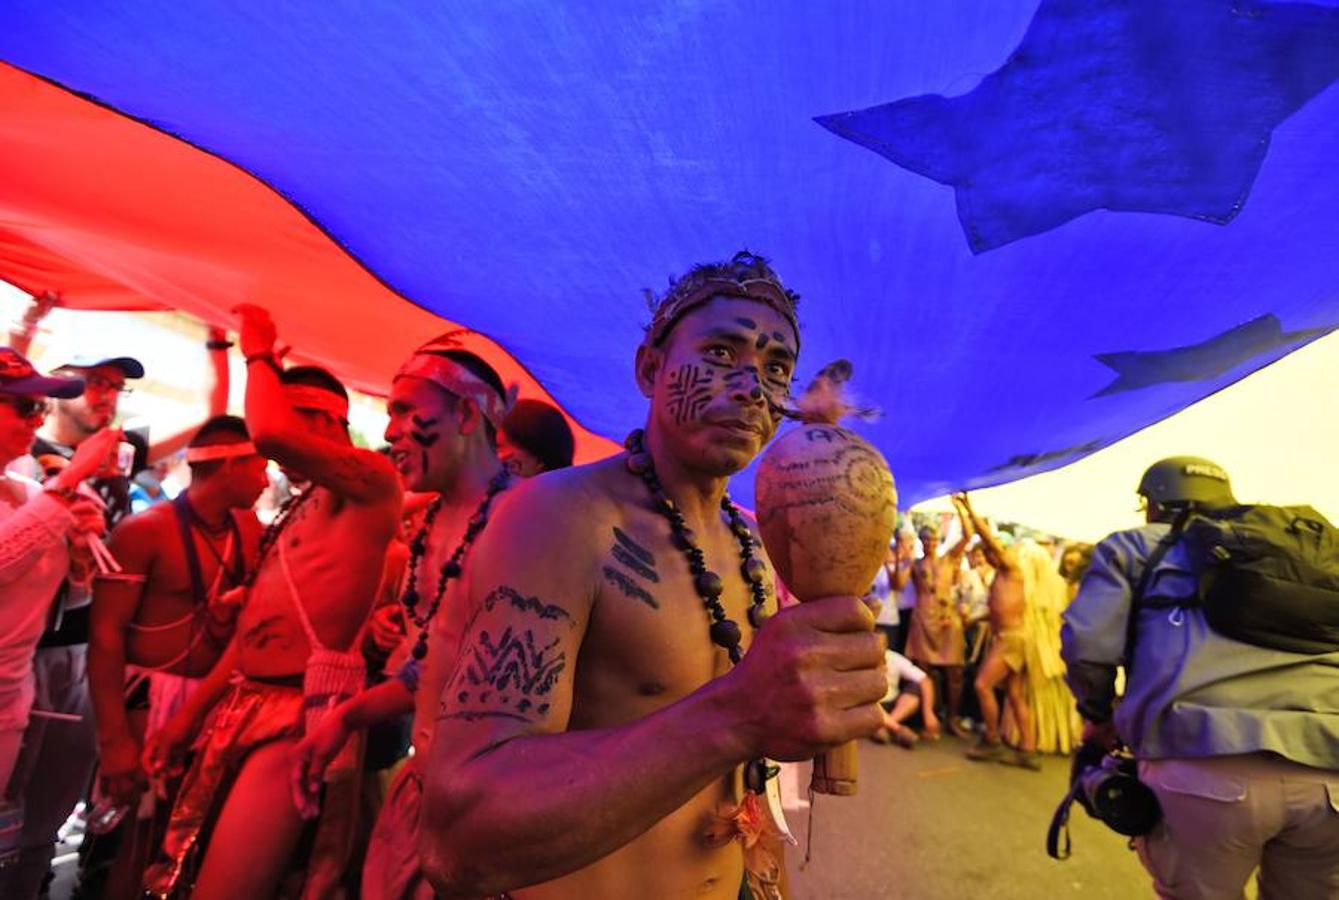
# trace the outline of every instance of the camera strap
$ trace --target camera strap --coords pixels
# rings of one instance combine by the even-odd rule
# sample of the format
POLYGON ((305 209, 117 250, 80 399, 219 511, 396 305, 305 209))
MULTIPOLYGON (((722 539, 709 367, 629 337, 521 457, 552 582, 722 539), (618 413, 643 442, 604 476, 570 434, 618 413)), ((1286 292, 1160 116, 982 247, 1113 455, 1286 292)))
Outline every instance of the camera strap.
POLYGON ((1070 811, 1082 787, 1080 779, 1075 778, 1069 790, 1062 799, 1056 809, 1047 831, 1046 844, 1047 853, 1052 859, 1065 860, 1071 856, 1071 841, 1069 829, 1070 811), (1063 835, 1063 850, 1060 845, 1060 840, 1063 835))

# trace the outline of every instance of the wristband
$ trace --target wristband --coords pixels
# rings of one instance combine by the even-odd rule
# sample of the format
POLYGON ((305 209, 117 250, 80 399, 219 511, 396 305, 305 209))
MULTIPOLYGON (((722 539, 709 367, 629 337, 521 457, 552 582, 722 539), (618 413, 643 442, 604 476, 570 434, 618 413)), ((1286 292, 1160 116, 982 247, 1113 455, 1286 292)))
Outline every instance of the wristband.
POLYGON ((221 350, 226 351, 234 346, 234 342, 226 340, 208 340, 205 345, 208 350, 214 351, 221 350))
POLYGON ((245 357, 245 362, 248 367, 253 363, 258 362, 262 362, 269 366, 276 373, 282 373, 282 368, 275 357, 272 351, 266 353, 245 357))

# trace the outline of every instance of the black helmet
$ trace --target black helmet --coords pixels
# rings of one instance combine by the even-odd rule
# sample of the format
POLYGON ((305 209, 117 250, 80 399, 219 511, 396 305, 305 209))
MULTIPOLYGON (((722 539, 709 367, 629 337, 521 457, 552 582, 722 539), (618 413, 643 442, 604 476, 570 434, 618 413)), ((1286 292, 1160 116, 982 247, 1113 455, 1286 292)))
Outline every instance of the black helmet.
POLYGON ((1144 473, 1136 492, 1154 503, 1166 507, 1194 504, 1218 507, 1235 505, 1236 501, 1232 493, 1228 475, 1221 467, 1209 460, 1197 457, 1169 457, 1155 463, 1144 473))

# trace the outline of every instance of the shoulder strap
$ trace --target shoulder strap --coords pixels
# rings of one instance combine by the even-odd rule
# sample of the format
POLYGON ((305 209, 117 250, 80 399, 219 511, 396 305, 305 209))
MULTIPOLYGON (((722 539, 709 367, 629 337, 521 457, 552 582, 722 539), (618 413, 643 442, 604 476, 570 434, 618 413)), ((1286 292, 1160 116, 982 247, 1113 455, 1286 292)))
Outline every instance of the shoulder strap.
POLYGON ((1168 533, 1158 542, 1147 561, 1135 590, 1131 597, 1131 603, 1127 620, 1124 664, 1128 671, 1130 665, 1137 636, 1136 632, 1138 615, 1155 571, 1175 544, 1179 541, 1191 514, 1191 510, 1187 509, 1178 513, 1168 533))
POLYGON ((324 648, 317 638, 306 611, 289 565, 283 539, 278 539, 276 549, 281 571, 283 575, 301 624, 312 648, 313 652, 324 648))
POLYGON ((230 539, 234 556, 230 563, 228 559, 226 547, 221 569, 225 569, 232 587, 243 585, 246 575, 246 561, 245 547, 238 518, 238 514, 236 510, 229 512, 230 539))
POLYGON ((198 549, 194 540, 193 515, 184 490, 172 501, 177 520, 179 533, 182 542, 191 580, 192 593, 197 606, 203 606, 208 600, 198 549))

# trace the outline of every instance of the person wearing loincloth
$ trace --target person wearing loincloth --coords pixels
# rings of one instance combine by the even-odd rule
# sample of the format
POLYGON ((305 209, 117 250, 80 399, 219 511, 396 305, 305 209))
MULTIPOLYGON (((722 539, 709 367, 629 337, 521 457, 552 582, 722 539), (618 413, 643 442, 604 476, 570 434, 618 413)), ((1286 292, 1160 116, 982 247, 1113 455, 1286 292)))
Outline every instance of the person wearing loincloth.
POLYGON ((911 566, 911 576, 916 596, 916 603, 904 655, 944 682, 943 693, 946 703, 945 716, 950 732, 959 737, 966 737, 967 733, 959 721, 963 683, 963 668, 965 661, 965 641, 963 620, 954 602, 954 583, 972 535, 970 527, 965 520, 961 538, 942 557, 938 552, 940 541, 938 530, 932 526, 923 526, 918 533, 924 555, 911 566))
MULTIPOLYGON (((396 776, 372 832, 362 878, 363 898, 432 898, 432 889, 421 873, 417 844, 423 780, 422 768, 436 712, 436 694, 418 685, 440 683, 439 666, 453 656, 438 649, 427 655, 427 629, 435 613, 460 601, 459 586, 470 565, 470 547, 485 526, 496 495, 509 483, 497 448, 511 395, 493 369, 475 355, 460 349, 448 335, 424 345, 411 356, 392 381, 385 440, 407 491, 437 495, 413 533, 401 614, 409 626, 408 637, 388 667, 399 676, 362 692, 340 706, 295 748, 292 775, 296 803, 306 816, 317 812, 320 786, 328 764, 350 735, 409 712, 414 713, 413 754, 396 776)), ((531 442, 534 452, 551 459, 555 454, 547 446, 531 442)))
POLYGON ((1035 771, 1041 770, 1036 750, 1036 737, 1027 700, 1025 674, 1028 646, 1025 618, 1027 603, 1024 572, 1015 549, 1003 545, 988 522, 975 513, 967 494, 954 494, 953 501, 965 519, 969 520, 980 536, 982 550, 995 572, 988 594, 989 619, 993 635, 991 644, 977 674, 974 686, 984 721, 985 733, 976 745, 967 751, 967 758, 978 761, 996 761, 1035 771), (1019 747, 1011 750, 1003 746, 1000 736, 1002 711, 994 693, 1001 683, 1005 685, 1006 701, 1020 735, 1019 747))
POLYGON ((342 385, 326 371, 309 365, 283 370, 274 352, 275 328, 266 311, 253 306, 241 306, 240 346, 247 361, 246 420, 256 447, 304 487, 261 536, 257 563, 244 586, 219 598, 221 608, 236 608, 236 632, 226 652, 188 702, 145 749, 150 774, 168 768, 181 757, 192 735, 210 714, 174 806, 159 861, 146 872, 145 889, 158 896, 189 895, 197 899, 271 896, 278 889, 311 897, 329 896, 344 876, 358 795, 359 743, 350 741, 328 773, 320 821, 300 853, 305 824, 288 796, 288 764, 293 745, 339 703, 361 690, 367 672, 361 651, 362 636, 399 518, 402 492, 394 469, 386 456, 354 447, 347 432, 348 396, 342 385))
MULTIPOLYGON (((192 477, 190 485, 169 504, 160 504, 121 521, 113 531, 108 545, 122 570, 102 573, 96 578, 90 620, 89 674, 100 754, 95 798, 131 811, 114 833, 88 838, 114 845, 115 851, 97 855, 109 861, 99 891, 105 897, 139 897, 142 870, 159 841, 171 807, 172 783, 150 784, 142 763, 142 746, 179 710, 199 682, 217 662, 232 635, 232 622, 217 624, 209 614, 210 599, 241 584, 255 557, 262 527, 251 508, 267 484, 264 461, 251 442, 243 419, 220 415, 206 422, 190 440, 186 454, 192 477)), ((85 870, 83 886, 92 889, 94 872, 85 870)))
POLYGON ((764 259, 744 251, 728 261, 695 267, 659 301, 635 360, 636 384, 650 402, 645 427, 629 436, 627 453, 516 484, 502 496, 475 545, 457 601, 443 606, 431 625, 429 655, 447 660, 440 683, 420 685, 437 699, 435 730, 424 761, 420 838, 425 872, 442 897, 580 898, 689 897, 735 900, 746 878, 759 896, 778 897, 783 866, 778 833, 759 798, 774 771, 765 758, 796 760, 878 730, 885 687, 882 638, 874 633, 874 613, 857 597, 830 597, 777 611, 773 572, 752 526, 726 496, 727 479, 747 466, 775 434, 787 400, 800 340, 794 299, 764 259))

